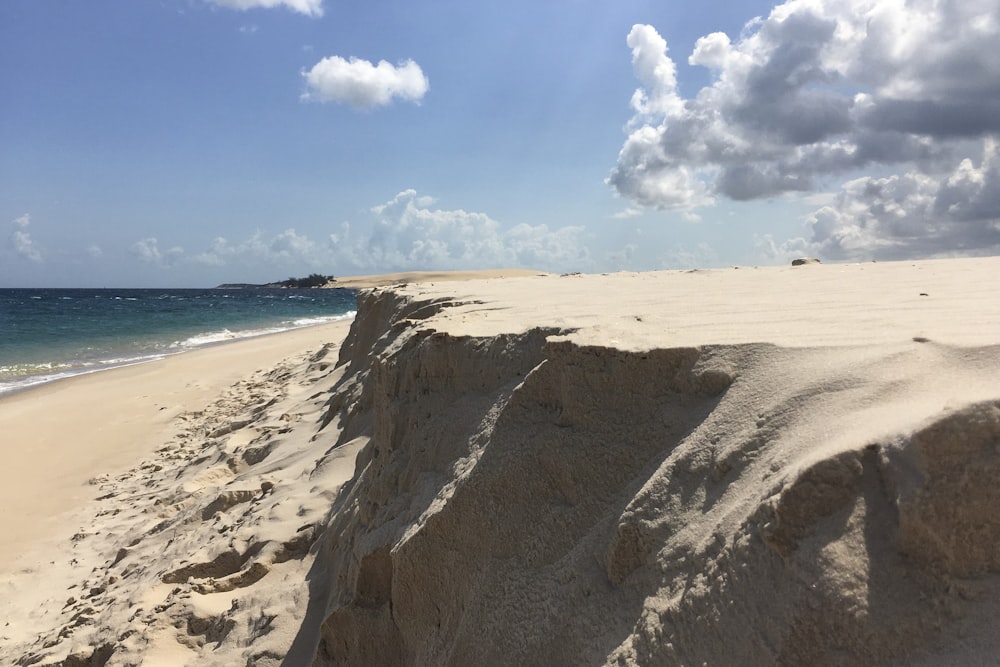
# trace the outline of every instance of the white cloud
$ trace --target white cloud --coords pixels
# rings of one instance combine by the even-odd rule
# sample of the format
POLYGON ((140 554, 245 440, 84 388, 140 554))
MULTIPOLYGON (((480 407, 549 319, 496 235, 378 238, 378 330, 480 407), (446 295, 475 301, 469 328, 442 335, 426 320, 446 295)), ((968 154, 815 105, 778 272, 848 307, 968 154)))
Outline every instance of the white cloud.
POLYGON ((173 265, 180 261, 184 255, 184 251, 182 247, 175 246, 163 251, 160 250, 157 237, 149 237, 140 240, 133 244, 131 248, 132 253, 142 261, 163 267, 168 267, 173 265))
POLYGON ((225 266, 235 261, 253 265, 268 265, 290 269, 296 266, 304 266, 314 269, 324 268, 330 260, 316 242, 290 228, 270 238, 265 238, 262 232, 258 231, 246 240, 234 243, 222 237, 215 238, 207 251, 191 256, 190 261, 210 266, 225 266))
MULTIPOLYGON (((491 268, 517 266, 554 270, 580 269, 589 262, 589 255, 584 245, 584 231, 582 227, 564 227, 552 230, 545 225, 532 226, 520 224, 507 229, 484 213, 468 212, 461 209, 452 210, 432 209, 433 198, 419 196, 413 189, 398 193, 392 200, 371 209, 377 219, 365 243, 355 246, 355 261, 376 270, 416 268, 453 269, 491 268)), ((342 234, 337 242, 344 243, 342 234)))
POLYGON ((676 69, 674 63, 667 55, 668 48, 666 42, 651 25, 634 25, 626 39, 627 44, 632 50, 633 70, 644 87, 636 90, 631 100, 632 108, 641 115, 673 114, 680 113, 683 102, 676 90, 676 69))
POLYGON ((612 215, 613 219, 626 219, 639 216, 643 214, 643 208, 630 206, 612 215))
MULTIPOLYGON (((751 21, 737 38, 714 32, 698 40, 686 63, 711 70, 714 81, 689 99, 678 97, 676 67, 667 54, 667 44, 652 26, 635 25, 627 36, 636 77, 642 86, 632 97, 633 114, 627 138, 607 182, 621 195, 644 207, 689 209, 710 204, 720 196, 740 201, 814 191, 835 176, 856 175, 866 169, 899 168, 903 174, 886 183, 849 184, 835 210, 882 220, 878 207, 891 203, 915 213, 920 207, 917 191, 935 199, 933 214, 987 220, 1000 218, 1000 203, 981 188, 975 178, 988 178, 989 166, 954 168, 965 158, 977 159, 1000 130, 1000 0, 920 2, 856 0, 790 0, 774 8, 769 16, 751 21), (861 196, 873 187, 880 195, 861 196)), ((881 223, 854 241, 917 250, 920 243, 900 241, 910 232, 895 234, 896 227, 881 223)), ((991 234, 968 234, 969 227, 933 226, 928 218, 921 218, 940 248, 948 243, 944 232, 960 234, 955 245, 990 242, 991 234)), ((833 224, 827 210, 816 225, 846 229, 844 222, 833 224)))
POLYGON ((42 262, 42 253, 37 244, 33 239, 27 229, 31 222, 31 218, 30 214, 25 214, 12 221, 13 230, 10 236, 10 244, 16 254, 21 257, 30 261, 37 262, 42 262))
POLYGON ((631 133, 619 154, 618 165, 608 180, 616 189, 619 194, 643 206, 671 209, 679 209, 710 205, 713 201, 704 182, 700 180, 696 171, 674 161, 661 144, 661 133, 647 125, 631 133))
POLYGON ((322 0, 205 0, 215 5, 240 10, 246 10, 256 8, 267 8, 284 7, 293 11, 310 16, 319 17, 323 15, 322 0))
POLYGON ((331 102, 350 105, 361 110, 387 105, 395 98, 419 103, 428 90, 429 82, 418 64, 411 60, 404 61, 395 66, 383 60, 376 65, 368 61, 352 57, 349 61, 339 56, 331 56, 320 61, 304 74, 307 89, 301 98, 306 101, 331 102))
POLYGON ((90 244, 86 249, 87 254, 92 258, 97 259, 103 257, 103 251, 101 247, 95 243, 96 244, 90 244))

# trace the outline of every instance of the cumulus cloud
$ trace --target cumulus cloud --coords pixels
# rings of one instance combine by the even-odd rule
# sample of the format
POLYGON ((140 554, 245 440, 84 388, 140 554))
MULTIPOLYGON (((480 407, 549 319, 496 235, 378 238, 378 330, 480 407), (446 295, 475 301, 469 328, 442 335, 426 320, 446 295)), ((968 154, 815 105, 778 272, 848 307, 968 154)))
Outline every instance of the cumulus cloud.
POLYGON ((626 43, 632 50, 632 59, 634 72, 644 87, 636 90, 631 100, 631 105, 636 112, 642 115, 676 114, 682 111, 683 101, 677 92, 676 68, 673 62, 667 55, 668 50, 667 43, 651 25, 634 25, 627 38, 626 43))
POLYGON ((833 259, 896 259, 960 253, 965 254, 1000 253, 1000 154, 996 141, 988 140, 978 164, 965 158, 953 172, 938 176, 912 172, 880 178, 864 177, 847 182, 831 204, 819 208, 807 220, 812 233, 809 246, 814 253, 833 259))
MULTIPOLYGON (((991 141, 1000 131, 1000 28, 1000 0, 944 0, 940 2, 873 2, 869 0, 790 0, 747 24, 738 37, 715 33, 699 38, 686 64, 711 70, 712 82, 687 99, 678 94, 676 66, 668 54, 666 42, 652 26, 634 25, 627 38, 639 87, 630 101, 634 114, 628 126, 629 133, 607 182, 621 195, 647 208, 688 209, 706 205, 720 197, 747 200, 814 191, 836 177, 847 178, 870 169, 883 174, 896 167, 903 173, 882 184, 873 179, 847 184, 837 209, 882 219, 878 206, 905 207, 907 224, 927 223, 926 233, 942 243, 947 239, 922 211, 926 195, 936 202, 929 211, 957 223, 959 215, 986 220, 1000 218, 1000 206, 976 185, 975 178, 988 178, 990 159, 974 166, 982 151, 996 151, 991 141)), ((879 224, 874 234, 896 248, 905 235, 920 236, 919 228, 882 238, 897 227, 879 224)), ((820 209, 815 228, 844 227, 830 222, 830 210, 820 209)), ((985 236, 962 237, 961 243, 992 238, 985 236)))
POLYGON ((329 261, 317 244, 306 236, 297 232, 293 227, 267 238, 259 230, 247 239, 234 243, 220 236, 214 239, 207 250, 191 257, 191 261, 205 265, 224 266, 235 260, 257 264, 287 266, 303 265, 312 268, 319 268, 329 261))
POLYGON ((30 261, 37 262, 42 262, 42 253, 38 246, 27 229, 31 222, 31 218, 30 214, 25 214, 12 221, 13 230, 10 236, 10 244, 15 253, 19 256, 30 261))
POLYGON ((322 0, 206 0, 212 4, 219 6, 240 10, 246 10, 256 8, 265 8, 284 7, 293 11, 310 16, 319 17, 323 15, 322 0))
POLYGON ((569 226, 555 229, 542 225, 519 224, 506 229, 486 214, 459 209, 449 210, 432 208, 433 199, 421 196, 411 189, 400 192, 388 202, 372 208, 376 220, 369 236, 361 247, 356 247, 356 257, 373 268, 390 267, 394 269, 415 268, 468 269, 513 266, 535 267, 553 270, 580 268, 590 260, 584 244, 584 231, 582 227, 569 226))
POLYGON ((149 237, 140 240, 133 244, 131 248, 132 253, 141 260, 148 263, 163 267, 172 266, 182 259, 184 255, 184 251, 182 247, 176 246, 160 251, 158 239, 154 237, 149 237))
POLYGON ((368 109, 387 105, 395 98, 419 103, 429 88, 429 82, 418 64, 409 59, 395 66, 383 60, 376 65, 366 60, 351 57, 348 61, 338 55, 322 59, 308 71, 302 73, 308 88, 301 98, 306 101, 331 102, 349 105, 358 109, 368 109))

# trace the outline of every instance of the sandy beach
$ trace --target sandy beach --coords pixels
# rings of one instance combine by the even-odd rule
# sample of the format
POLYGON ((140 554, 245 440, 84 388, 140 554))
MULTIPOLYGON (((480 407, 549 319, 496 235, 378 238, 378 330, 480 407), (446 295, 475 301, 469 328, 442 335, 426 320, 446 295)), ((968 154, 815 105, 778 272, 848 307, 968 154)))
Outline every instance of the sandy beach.
POLYGON ((0 432, 4 433, 6 484, 0 486, 4 539, 0 544, 0 566, 18 565, 19 552, 28 544, 52 531, 50 523, 68 508, 74 508, 93 495, 87 481, 102 475, 115 474, 133 467, 169 439, 180 415, 201 410, 221 395, 224 390, 253 371, 274 366, 289 356, 321 348, 326 342, 339 343, 346 334, 350 323, 336 323, 214 346, 152 362, 67 379, 28 391, 0 398, 0 432))
POLYGON ((510 272, 363 277, 356 320, 211 347, 150 363, 79 377, 0 399, 6 478, 0 489, 0 663, 21 665, 720 664, 989 664, 1000 649, 995 619, 1000 607, 1000 521, 996 517, 1000 468, 1000 258, 560 276, 510 272))
MULTIPOLYGON (((0 398, 0 430, 3 434, 6 480, 0 487, 0 529, 5 538, 0 542, 0 646, 11 647, 58 621, 66 599, 80 596, 81 580, 107 561, 106 554, 124 547, 137 538, 130 533, 108 533, 125 504, 109 509, 109 500, 129 493, 146 505, 125 530, 142 532, 147 511, 175 491, 167 472, 175 473, 188 459, 173 457, 177 465, 164 469, 164 458, 171 458, 170 449, 193 433, 206 435, 227 429, 256 404, 291 394, 297 406, 324 361, 309 361, 318 355, 335 354, 351 323, 339 322, 212 346, 150 362, 79 376, 0 398), (299 373, 293 378, 287 368, 297 363, 299 373), (155 467, 163 475, 151 480, 155 467)), ((62 652, 88 655, 94 648, 85 640, 62 652)), ((25 657, 26 653, 0 648, 3 662, 25 657)), ((214 489, 210 479, 187 486, 214 489)), ((162 664, 183 664, 172 662, 175 652, 167 650, 162 664)), ((104 604, 111 606, 121 601, 109 600, 104 604)))

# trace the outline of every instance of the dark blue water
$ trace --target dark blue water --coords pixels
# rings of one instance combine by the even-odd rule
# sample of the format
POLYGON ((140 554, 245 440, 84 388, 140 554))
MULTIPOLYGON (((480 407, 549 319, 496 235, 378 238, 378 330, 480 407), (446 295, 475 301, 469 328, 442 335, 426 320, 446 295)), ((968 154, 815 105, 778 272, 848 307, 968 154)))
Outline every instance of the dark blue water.
POLYGON ((0 394, 71 375, 158 358, 209 344, 354 317, 355 291, 343 289, 249 289, 220 290, 80 289, 0 289, 0 394))

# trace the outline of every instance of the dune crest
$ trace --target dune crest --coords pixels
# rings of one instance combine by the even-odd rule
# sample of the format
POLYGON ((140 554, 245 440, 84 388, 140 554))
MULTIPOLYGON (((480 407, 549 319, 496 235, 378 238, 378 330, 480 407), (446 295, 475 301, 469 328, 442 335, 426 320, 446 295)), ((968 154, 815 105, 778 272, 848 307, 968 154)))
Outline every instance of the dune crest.
POLYGON ((345 430, 362 419, 371 439, 359 460, 350 493, 340 498, 313 567, 331 573, 315 664, 702 664, 874 664, 930 656, 938 650, 975 652, 974 642, 958 642, 997 600, 995 502, 1000 459, 1000 394, 992 379, 1000 372, 1000 347, 964 348, 907 341, 885 346, 792 348, 756 343, 634 350, 585 343, 587 331, 537 329, 485 338, 438 331, 478 305, 416 297, 401 306, 398 292, 363 298, 360 313, 377 311, 389 300, 401 315, 386 328, 365 379, 365 409, 337 413, 345 430))

